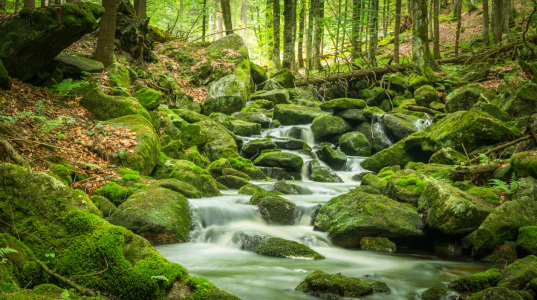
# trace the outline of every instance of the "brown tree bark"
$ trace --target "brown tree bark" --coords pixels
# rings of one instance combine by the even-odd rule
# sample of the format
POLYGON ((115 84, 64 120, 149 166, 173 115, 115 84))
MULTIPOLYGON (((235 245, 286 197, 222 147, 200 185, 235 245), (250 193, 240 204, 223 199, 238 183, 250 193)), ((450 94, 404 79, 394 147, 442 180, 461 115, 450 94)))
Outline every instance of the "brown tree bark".
POLYGON ((434 57, 435 59, 439 59, 441 58, 439 42, 440 42, 439 16, 440 8, 440 0, 433 0, 434 2, 434 36, 433 49, 434 57))
POLYGON ((284 21, 283 44, 283 53, 282 68, 287 68, 292 71, 296 70, 295 52, 296 30, 296 24, 297 26, 296 17, 296 0, 284 0, 284 21))
POLYGON ((273 6, 273 0, 267 0, 266 5, 266 28, 265 32, 266 36, 267 56, 269 60, 272 60, 273 54, 273 16, 272 12, 273 6))
POLYGON ((202 42, 205 42, 206 37, 207 21, 207 0, 203 0, 203 7, 202 14, 203 12, 202 23, 202 42))
POLYGON ((351 56, 352 60, 357 59, 361 50, 361 28, 360 24, 361 22, 362 10, 361 8, 363 0, 353 0, 352 17, 353 23, 352 21, 351 38, 351 43, 352 47, 351 56))
POLYGON ((306 59, 305 63, 308 70, 311 70, 313 66, 313 39, 314 25, 314 21, 316 13, 316 0, 310 0, 309 3, 309 7, 308 20, 306 38, 306 59))
POLYGON ((378 32, 379 24, 378 20, 379 8, 379 0, 371 0, 370 14, 369 31, 368 59, 369 63, 372 67, 377 67, 376 54, 378 42, 378 32))
POLYGON ((276 72, 281 69, 280 54, 280 5, 279 0, 273 0, 273 71, 276 72))
POLYGON ((428 78, 433 77, 433 71, 439 71, 439 67, 430 51, 428 40, 427 7, 427 0, 413 0, 413 56, 415 65, 420 74, 428 78))
POLYGON ((97 45, 95 53, 95 60, 100 61, 106 67, 110 66, 113 62, 114 44, 116 22, 117 6, 117 0, 103 0, 103 5, 105 12, 101 19, 98 38, 97 45))
POLYGON ((457 14, 457 26, 456 30, 455 49, 455 56, 457 56, 459 52, 460 33, 461 29, 462 17, 462 0, 459 0, 458 3, 456 14, 457 14))
POLYGON ((489 28, 489 0, 482 0, 483 12, 483 39, 485 47, 490 45, 489 28))
POLYGON ((400 0, 396 0, 395 24, 394 35, 394 60, 396 64, 400 64, 399 55, 400 41, 399 39, 401 23, 401 11, 402 1, 400 0))
MULTIPOLYGON (((244 0, 242 4, 241 11, 241 20, 243 24, 243 38, 245 42, 247 41, 248 37, 248 2, 245 0, 244 0)), ((205 1, 207 0, 203 0, 205 1)))
POLYGON ((232 20, 231 15, 230 0, 220 0, 221 3, 222 13, 226 35, 232 34, 233 32, 232 20))
POLYGON ((32 9, 35 8, 35 0, 23 0, 23 7, 26 8, 32 9))
POLYGON ((313 47, 313 68, 320 70, 322 69, 321 59, 322 57, 322 51, 323 47, 322 47, 324 31, 324 26, 322 18, 324 17, 324 0, 316 0, 316 15, 314 19, 313 42, 312 41, 313 47))
POLYGON ((493 0, 493 17, 494 21, 493 28, 493 44, 497 44, 501 43, 503 30, 503 25, 502 6, 503 8, 502 0, 493 0))
POLYGON ((305 24, 306 4, 306 0, 298 0, 300 1, 299 12, 299 19, 298 42, 297 53, 298 67, 303 69, 304 65, 304 38, 305 24))

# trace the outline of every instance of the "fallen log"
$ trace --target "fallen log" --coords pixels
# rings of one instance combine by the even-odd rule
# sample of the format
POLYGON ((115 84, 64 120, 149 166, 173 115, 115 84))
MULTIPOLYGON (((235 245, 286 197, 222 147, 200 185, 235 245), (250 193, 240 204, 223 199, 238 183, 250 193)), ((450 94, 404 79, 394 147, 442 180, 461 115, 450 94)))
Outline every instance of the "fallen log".
POLYGON ((403 108, 413 111, 422 112, 427 113, 433 115, 439 114, 443 114, 445 113, 435 110, 425 107, 421 106, 409 105, 403 108))
POLYGON ((18 153, 8 141, 3 138, 0 137, 0 145, 5 151, 10 158, 17 164, 23 166, 27 165, 28 163, 23 157, 18 154, 18 153))
MULTIPOLYGON (((531 139, 532 138, 531 134, 526 136, 522 137, 513 141, 503 144, 492 149, 491 149, 484 153, 485 156, 489 156, 492 153, 503 149, 517 144, 524 141, 531 139)), ((467 166, 479 160, 481 158, 477 157, 476 157, 466 162, 463 166, 467 166)))
MULTIPOLYGON (((297 87, 302 86, 313 84, 314 85, 341 80, 347 80, 356 78, 369 77, 375 77, 379 75, 383 75, 398 72, 402 72, 406 70, 414 67, 414 63, 406 63, 408 64, 403 64, 384 67, 385 68, 374 68, 359 70, 354 71, 350 72, 333 74, 326 77, 319 77, 303 78, 297 79, 295 83, 297 87)), ((457 57, 439 60, 438 63, 442 64, 449 63, 455 63, 463 61, 468 58, 465 55, 457 57)))
POLYGON ((461 166, 454 169, 449 173, 449 178, 454 181, 460 181, 469 180, 472 184, 476 184, 480 185, 486 182, 485 178, 498 168, 499 164, 484 164, 486 165, 465 166, 461 166))

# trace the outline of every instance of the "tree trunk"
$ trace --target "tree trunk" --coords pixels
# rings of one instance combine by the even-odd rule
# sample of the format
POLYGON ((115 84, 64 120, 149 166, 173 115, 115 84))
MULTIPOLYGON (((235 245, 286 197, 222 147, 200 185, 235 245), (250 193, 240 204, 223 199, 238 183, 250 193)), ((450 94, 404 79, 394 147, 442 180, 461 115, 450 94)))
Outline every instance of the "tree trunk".
POLYGON ((202 14, 203 12, 202 21, 202 42, 205 42, 206 38, 206 33, 207 25, 207 0, 203 0, 203 7, 202 14))
POLYGON ((223 22, 222 13, 220 9, 220 3, 219 1, 215 1, 215 33, 216 31, 215 38, 216 40, 221 38, 223 36, 222 31, 223 33, 223 22))
POLYGON ((19 10, 19 4, 20 0, 15 0, 14 13, 17 13, 19 10))
POLYGON ((440 42, 440 37, 439 20, 440 4, 440 0, 433 0, 434 2, 434 36, 433 49, 434 57, 435 59, 439 59, 441 58, 439 42, 440 42))
POLYGON ((370 11, 371 13, 369 27, 369 39, 368 56, 369 64, 373 67, 377 67, 376 54, 377 47, 378 41, 378 26, 379 0, 371 0, 371 4, 370 11))
POLYGON ((248 7, 247 0, 244 0, 242 4, 241 11, 241 20, 243 24, 243 38, 245 42, 245 44, 248 38, 248 7))
POLYGON ((322 43, 324 27, 323 26, 323 20, 322 20, 324 13, 324 0, 316 0, 316 15, 314 21, 313 40, 312 45, 313 43, 313 68, 320 70, 322 69, 321 59, 322 57, 322 43))
POLYGON ((502 0, 493 0, 493 16, 494 22, 493 27, 494 25, 493 32, 493 43, 496 44, 500 44, 502 39, 503 24, 502 11, 502 0))
POLYGON ((232 20, 231 15, 230 0, 220 0, 222 9, 222 16, 223 18, 226 35, 232 34, 233 32, 232 20))
POLYGON ((266 5, 266 28, 265 32, 266 36, 267 57, 269 61, 271 61, 273 56, 273 16, 272 12, 273 8, 273 0, 267 0, 266 5))
POLYGON ((353 0, 352 20, 351 39, 352 50, 351 51, 351 59, 353 60, 358 58, 361 51, 361 43, 360 38, 361 38, 360 34, 361 28, 360 24, 361 22, 361 11, 362 0, 353 0))
POLYGON ((115 30, 116 26, 117 0, 103 0, 102 2, 105 12, 101 19, 99 30, 97 45, 95 53, 95 60, 100 61, 106 67, 110 66, 113 62, 114 46, 115 30))
POLYGON ((414 7, 413 5, 413 1, 415 0, 407 0, 407 7, 408 13, 411 19, 413 20, 414 16, 413 7, 414 7))
MULTIPOLYGON (((387 12, 387 1, 385 0, 383 0, 382 11, 382 21, 381 25, 382 29, 381 35, 384 39, 386 37, 386 33, 384 30, 384 29, 387 25, 386 26, 387 22, 386 18, 387 12)), ((378 25, 377 27, 379 27, 378 25)))
POLYGON ((144 19, 148 18, 147 17, 147 5, 146 0, 140 0, 141 3, 140 8, 140 13, 139 18, 144 19))
MULTIPOLYGON (((7 10, 7 0, 0 0, 0 11, 2 11, 6 12, 7 10)), ((43 0, 42 0, 42 4, 43 4, 43 0)))
POLYGON ((428 16, 429 28, 428 30, 429 34, 429 40, 434 41, 434 31, 433 27, 434 23, 433 19, 434 5, 434 1, 436 0, 429 0, 428 16))
POLYGON ((32 9, 35 8, 35 0, 23 0, 23 7, 26 8, 32 9))
POLYGON ((274 16, 273 23, 273 71, 276 72, 281 69, 280 54, 280 5, 279 0, 273 0, 273 18, 274 16))
POLYGON ((284 0, 284 24, 283 47, 283 55, 282 68, 287 68, 292 71, 296 70, 295 52, 296 30, 296 12, 297 8, 296 1, 298 0, 284 0))
POLYGON ((427 8, 427 0, 413 0, 413 55, 415 66, 421 75, 430 78, 433 76, 433 71, 439 71, 439 67, 430 51, 428 40, 427 8))
POLYGON ((309 2, 309 6, 308 23, 306 37, 306 68, 310 71, 313 67, 313 41, 314 23, 316 12, 316 0, 310 0, 309 2))
POLYGON ((303 69, 304 65, 304 40, 305 20, 306 4, 306 0, 299 0, 300 1, 299 14, 299 20, 298 41, 298 45, 297 49, 298 57, 298 67, 303 69))
POLYGON ((395 24, 394 35, 394 60, 396 64, 400 64, 399 55, 400 42, 399 39, 401 23, 401 13, 402 5, 401 0, 396 0, 395 24))
MULTIPOLYGON (((344 14, 342 34, 341 46, 340 48, 342 52, 344 51, 345 47, 345 43, 347 34, 346 30, 347 26, 346 27, 347 23, 348 4, 348 0, 345 0, 344 9, 344 14)), ((345 58, 348 62, 348 60, 345 53, 345 58)), ((339 70, 339 65, 338 67, 338 72, 339 70)))
MULTIPOLYGON (((40 7, 42 7, 42 8, 47 6, 47 0, 41 0, 40 3, 40 7)), ((4 1, 6 0, 0 0, 0 10, 5 10, 2 7, 2 1, 6 2, 4 1)))
POLYGON ((490 45, 489 28, 489 3, 488 5, 489 0, 482 0, 483 6, 483 39, 485 47, 490 45))
POLYGON ((134 10, 137 17, 139 18, 141 14, 141 9, 140 11, 141 4, 141 0, 134 0, 133 5, 134 10))

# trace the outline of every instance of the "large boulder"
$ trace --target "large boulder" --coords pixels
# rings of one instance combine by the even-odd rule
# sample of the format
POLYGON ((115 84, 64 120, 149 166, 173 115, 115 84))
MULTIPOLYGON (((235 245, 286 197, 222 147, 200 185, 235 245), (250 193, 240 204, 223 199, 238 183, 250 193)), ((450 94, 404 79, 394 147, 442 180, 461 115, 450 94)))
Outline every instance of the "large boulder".
POLYGON ((292 72, 288 69, 285 68, 273 74, 270 78, 270 80, 275 82, 277 83, 284 88, 290 88, 288 89, 295 88, 295 77, 292 72))
POLYGON ((173 242, 187 242, 189 239, 189 233, 193 228, 190 209, 188 201, 186 197, 179 193, 166 188, 152 187, 147 187, 138 190, 116 209, 114 213, 109 217, 109 222, 115 225, 122 226, 145 238, 154 243, 173 242))
POLYGON ((322 259, 325 257, 313 250, 307 246, 294 241, 287 240, 273 237, 264 239, 253 249, 253 252, 262 255, 274 257, 291 258, 322 259))
POLYGON ((204 106, 203 107, 203 113, 208 115, 214 112, 220 112, 226 114, 230 114, 241 110, 245 106, 248 89, 247 81, 236 74, 230 74, 211 84, 209 88, 209 93, 204 106))
POLYGON ((309 179, 313 181, 320 182, 337 183, 344 182, 333 170, 328 167, 321 165, 317 160, 313 160, 308 163, 309 179))
POLYGON ((241 149, 243 155, 250 158, 257 154, 260 154, 263 150, 270 149, 276 149, 277 147, 276 143, 271 139, 270 138, 267 138, 263 139, 259 139, 251 141, 243 145, 241 149))
POLYGON ((432 179, 424 180, 427 184, 423 193, 419 199, 418 207, 419 211, 424 212, 427 217, 426 224, 431 228, 445 234, 458 236, 465 235, 477 229, 493 209, 492 205, 485 201, 448 184, 438 180, 432 179))
POLYGON ((360 156, 370 156, 372 148, 371 145, 367 139, 362 133, 358 132, 350 132, 344 134, 339 141, 341 151, 347 155, 360 156))
POLYGON ((143 107, 149 110, 152 110, 158 107, 160 103, 163 98, 163 96, 162 92, 146 87, 140 87, 135 93, 135 97, 143 107))
POLYGON ((262 128, 268 128, 271 122, 271 120, 264 114, 260 112, 236 112, 232 114, 232 117, 238 120, 255 123, 260 124, 262 128))
POLYGON ((463 111, 453 113, 425 128, 424 130, 417 132, 398 142, 389 148, 379 152, 368 158, 361 163, 364 168, 378 172, 385 166, 399 165, 403 167, 409 162, 413 161, 422 162, 428 162, 431 156, 436 152, 443 148, 450 147, 460 152, 464 152, 463 145, 468 153, 482 146, 487 146, 520 137, 521 133, 517 130, 483 112, 475 110, 463 111))
MULTIPOLYGON (((411 203, 415 205, 417 204, 425 189, 427 183, 421 180, 416 174, 414 170, 400 170, 391 175, 386 176, 388 182, 384 190, 384 194, 392 199, 396 200, 400 202, 411 203)), ((380 172, 378 176, 384 175, 384 172, 380 172)), ((378 189, 382 191, 382 188, 378 189)))
POLYGON ((339 99, 335 99, 323 102, 320 106, 323 111, 340 111, 350 109, 362 109, 366 107, 366 105, 365 101, 360 99, 342 98, 337 98, 339 99))
POLYGON ((535 95, 537 95, 537 83, 526 83, 517 87, 512 91, 501 96, 497 101, 492 103, 495 104, 503 111, 507 112, 511 117, 520 117, 529 115, 533 114, 537 112, 537 101, 535 95))
POLYGON ((447 112, 452 113, 458 111, 470 110, 478 101, 482 93, 487 93, 487 89, 477 84, 469 84, 471 85, 466 85, 450 93, 446 98, 446 108, 447 112))
POLYGON ((80 104, 89 111, 92 112, 97 120, 108 120, 114 118, 135 114, 140 114, 148 120, 152 120, 145 107, 139 103, 134 97, 112 96, 105 94, 100 87, 97 87, 87 94, 80 100, 80 104))
POLYGON ((528 283, 537 277, 537 256, 531 255, 517 260, 511 264, 505 269, 502 280, 499 281, 498 286, 503 287, 514 290, 520 290, 525 289, 528 283))
POLYGON ((346 110, 338 111, 333 114, 337 116, 354 125, 357 125, 363 122, 368 122, 371 120, 372 114, 373 114, 371 110, 367 109, 348 109, 346 110))
POLYGON ((205 51, 207 52, 217 50, 226 49, 233 50, 239 52, 243 56, 248 59, 249 55, 248 50, 244 41, 240 35, 236 34, 229 34, 217 40, 208 46, 205 51))
POLYGON ((347 132, 351 131, 351 126, 345 121, 341 118, 335 116, 328 115, 324 116, 320 116, 315 118, 312 123, 311 128, 315 138, 318 141, 329 141, 334 138, 342 135, 347 132))
POLYGON ((135 114, 113 119, 107 121, 107 124, 113 127, 127 128, 136 134, 136 140, 138 141, 138 145, 130 151, 126 151, 126 158, 119 158, 125 166, 137 171, 142 175, 149 175, 158 163, 160 154, 161 146, 159 138, 150 122, 141 115, 135 114))
POLYGON ((48 261, 46 265, 56 273, 67 278, 77 276, 76 284, 106 293, 115 298, 128 299, 155 299, 164 297, 175 281, 184 282, 188 277, 186 270, 180 265, 171 263, 154 250, 148 241, 122 227, 112 225, 98 216, 99 212, 88 197, 81 191, 68 188, 55 178, 43 173, 35 172, 30 169, 8 164, 0 164, 0 178, 2 185, 0 192, 0 219, 10 221, 10 226, 0 225, 1 230, 20 237, 21 241, 34 251, 38 259, 48 261), (169 280, 157 282, 151 276, 164 276, 169 280), (48 259, 46 255, 53 249, 55 259, 48 259), (79 276, 98 273, 100 276, 79 276), (31 231, 31 235, 19 233, 31 231))
POLYGON ((257 123, 243 121, 241 120, 233 120, 232 122, 231 120, 233 134, 240 136, 245 136, 260 135, 261 133, 261 125, 257 123))
POLYGON ((170 179, 166 179, 159 181, 159 185, 160 187, 168 189, 181 194, 188 198, 202 198, 202 193, 195 188, 195 187, 190 184, 180 181, 176 179, 168 178, 170 179))
POLYGON ((263 218, 267 223, 277 225, 294 225, 296 221, 298 215, 298 211, 295 204, 292 202, 272 193, 258 193, 251 197, 250 202, 251 205, 257 205, 260 213, 263 218))
POLYGON ((440 102, 440 98, 437 93, 435 89, 432 86, 428 85, 424 85, 415 91, 414 94, 416 102, 417 105, 425 107, 429 107, 429 105, 433 102, 440 102))
POLYGON ((302 168, 303 164, 303 159, 299 156, 295 154, 286 152, 275 151, 262 154, 254 160, 253 164, 257 166, 276 167, 280 167, 292 172, 300 172, 302 168))
POLYGON ((0 58, 3 62, 10 75, 24 81, 29 80, 39 72, 45 69, 52 60, 63 50, 86 34, 92 32, 97 26, 97 21, 104 13, 104 8, 89 2, 78 2, 76 3, 67 3, 59 7, 48 7, 43 10, 22 9, 20 13, 10 20, 0 24, 0 58))
POLYGON ((333 198, 321 208, 315 220, 314 229, 327 232, 333 243, 339 246, 352 248, 360 246, 360 240, 364 237, 384 237, 395 241, 415 238, 422 235, 419 225, 419 217, 417 212, 409 205, 397 202, 382 195, 376 190, 370 187, 359 187, 347 193, 333 198))
POLYGON ((417 125, 420 120, 424 120, 410 114, 398 113, 384 115, 383 121, 385 126, 390 132, 396 141, 402 140, 411 134, 418 131, 417 125))
POLYGON ((472 246, 472 256, 475 258, 480 258, 492 252, 497 246, 505 244, 506 241, 516 241, 519 229, 526 226, 533 226, 537 225, 537 180, 530 177, 521 179, 521 184, 517 193, 510 201, 504 203, 491 212, 478 228, 463 240, 472 246))
POLYGON ((274 112, 273 117, 277 120, 283 125, 289 125, 308 124, 312 122, 316 117, 326 115, 330 115, 330 113, 322 111, 320 108, 310 107, 301 106, 292 104, 279 104, 274 107, 274 112))
POLYGON ((515 172, 518 177, 523 177, 530 176, 537 179, 537 152, 533 151, 528 152, 523 152, 515 154, 511 157, 510 162, 513 172, 515 172))
POLYGON ((357 278, 349 278, 339 274, 329 274, 318 270, 307 276, 305 280, 300 283, 296 290, 319 297, 327 299, 340 299, 357 298, 368 295, 373 293, 373 288, 371 284, 364 282, 357 278))
POLYGON ((57 68, 65 74, 73 76, 80 76, 86 73, 98 73, 104 70, 104 66, 101 62, 87 58, 83 56, 77 55, 68 55, 60 54, 53 60, 58 63, 57 68))
POLYGON ((275 90, 266 91, 264 90, 258 91, 250 95, 248 98, 249 101, 263 100, 267 100, 271 101, 274 105, 281 104, 289 104, 290 102, 290 98, 289 91, 285 89, 277 89, 275 90))
POLYGON ((260 84, 268 79, 265 71, 261 66, 257 65, 252 62, 250 62, 251 74, 252 79, 255 84, 260 84))
POLYGON ((359 126, 355 128, 355 131, 362 133, 367 139, 371 145, 372 153, 375 153, 390 147, 392 145, 392 141, 386 136, 385 132, 378 130, 373 130, 371 123, 367 122, 362 122, 359 126))
POLYGON ((152 176, 160 179, 173 178, 189 184, 193 186, 205 196, 217 196, 221 195, 215 180, 211 177, 209 172, 201 168, 192 162, 185 160, 180 160, 168 159, 163 164, 159 164, 152 176))
POLYGON ((346 153, 340 152, 342 151, 335 150, 329 145, 323 145, 317 152, 318 158, 325 162, 331 167, 336 170, 340 170, 344 168, 346 166, 347 158, 345 154, 346 153))
POLYGON ((493 268, 486 271, 470 275, 461 276, 451 281, 448 286, 451 289, 461 292, 478 292, 497 285, 503 277, 502 271, 498 269, 493 268))

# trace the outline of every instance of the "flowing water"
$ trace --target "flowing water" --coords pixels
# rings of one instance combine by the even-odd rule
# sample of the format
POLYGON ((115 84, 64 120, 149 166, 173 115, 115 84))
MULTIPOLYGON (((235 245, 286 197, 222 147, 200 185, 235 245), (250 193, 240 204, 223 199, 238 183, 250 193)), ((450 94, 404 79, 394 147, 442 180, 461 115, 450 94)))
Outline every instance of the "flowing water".
MULTIPOLYGON (((343 179, 344 183, 321 183, 307 180, 307 174, 303 174, 303 180, 290 182, 298 187, 300 195, 284 195, 285 198, 295 203, 300 213, 294 226, 278 226, 266 224, 260 216, 256 206, 248 205, 251 196, 237 194, 236 190, 223 191, 224 196, 189 200, 195 220, 195 229, 189 243, 156 246, 157 251, 170 260, 186 267, 191 275, 206 278, 222 289, 246 300, 319 299, 293 290, 309 274, 316 270, 322 270, 329 273, 339 273, 351 277, 366 277, 366 281, 384 281, 391 289, 391 294, 377 293, 364 298, 369 299, 419 299, 419 293, 426 289, 435 285, 442 285, 459 276, 482 271, 488 267, 469 261, 447 261, 429 255, 387 254, 345 249, 333 246, 326 233, 313 230, 311 215, 315 208, 336 196, 347 192, 361 183, 352 180, 352 175, 365 171, 359 164, 365 157, 348 157, 345 170, 335 172, 343 179), (318 260, 272 258, 259 255, 240 249, 251 237, 272 236, 304 243, 327 258, 318 260)), ((311 146, 315 146, 311 130, 309 126, 286 126, 265 131, 263 136, 249 137, 245 141, 266 137, 281 138, 290 137, 301 138, 311 146)), ((274 182, 259 181, 254 183, 268 190, 273 189, 274 182)), ((313 158, 298 152, 289 151, 301 156, 306 161, 313 158)))

